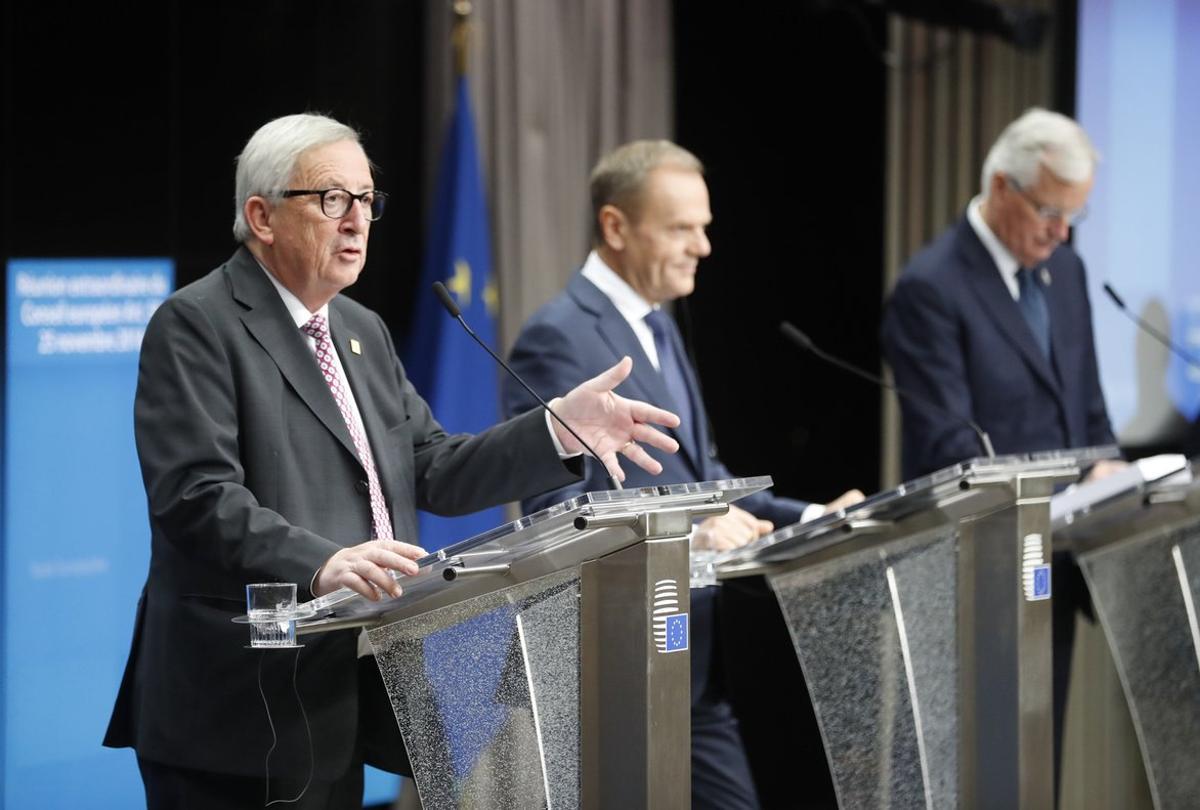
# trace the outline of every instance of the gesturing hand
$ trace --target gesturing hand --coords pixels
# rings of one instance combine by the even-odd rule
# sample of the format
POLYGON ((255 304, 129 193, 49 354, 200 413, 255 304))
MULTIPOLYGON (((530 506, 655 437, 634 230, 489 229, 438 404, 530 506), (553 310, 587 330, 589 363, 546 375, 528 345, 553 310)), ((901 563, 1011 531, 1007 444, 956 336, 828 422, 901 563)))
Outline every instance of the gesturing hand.
MULTIPOLYGON (((643 442, 666 452, 675 453, 678 449, 678 442, 650 425, 657 424, 672 428, 677 427, 680 421, 678 415, 638 400, 630 400, 615 394, 614 389, 627 378, 632 369, 632 360, 627 356, 614 366, 578 386, 563 397, 553 400, 550 405, 596 452, 610 474, 620 481, 626 479, 617 457, 620 452, 638 466, 655 475, 661 473, 663 467, 648 454, 638 442, 643 442)), ((553 428, 563 448, 572 453, 586 451, 571 434, 555 421, 553 428)))
POLYGON ((372 540, 342 549, 329 558, 319 571, 313 583, 313 596, 322 596, 344 586, 373 601, 379 599, 381 592, 393 597, 399 596, 403 590, 392 578, 388 571, 394 570, 409 576, 417 574, 419 568, 414 561, 426 556, 427 552, 418 546, 393 540, 372 540))

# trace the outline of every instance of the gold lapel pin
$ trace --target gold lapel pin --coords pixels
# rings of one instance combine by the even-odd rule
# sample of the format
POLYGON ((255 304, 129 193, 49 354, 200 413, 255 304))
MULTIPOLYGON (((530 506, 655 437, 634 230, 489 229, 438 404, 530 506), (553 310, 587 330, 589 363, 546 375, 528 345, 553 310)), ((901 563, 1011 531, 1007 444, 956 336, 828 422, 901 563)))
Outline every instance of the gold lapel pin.
POLYGON ((351 338, 349 342, 350 348, 353 354, 357 355, 361 355, 362 351, 360 342, 356 339, 351 338))

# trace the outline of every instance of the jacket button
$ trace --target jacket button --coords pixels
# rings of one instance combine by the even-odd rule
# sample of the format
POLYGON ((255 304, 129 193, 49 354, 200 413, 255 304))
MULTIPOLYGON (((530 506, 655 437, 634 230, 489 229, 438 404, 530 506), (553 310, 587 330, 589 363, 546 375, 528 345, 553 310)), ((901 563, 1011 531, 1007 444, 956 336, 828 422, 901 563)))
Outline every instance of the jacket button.
POLYGON ((369 493, 369 484, 367 480, 361 480, 355 483, 355 489, 361 494, 365 494, 369 493))

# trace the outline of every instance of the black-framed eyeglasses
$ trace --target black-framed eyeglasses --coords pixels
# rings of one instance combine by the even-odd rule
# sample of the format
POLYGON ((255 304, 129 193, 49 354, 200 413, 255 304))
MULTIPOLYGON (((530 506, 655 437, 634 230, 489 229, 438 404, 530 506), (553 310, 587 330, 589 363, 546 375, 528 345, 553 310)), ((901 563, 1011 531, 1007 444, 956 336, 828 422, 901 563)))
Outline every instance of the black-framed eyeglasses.
POLYGON ((1073 227, 1086 219, 1088 211, 1086 204, 1080 208, 1072 211, 1065 211, 1057 207, 1043 204, 1030 195, 1014 177, 1006 176, 1010 186, 1029 202, 1039 217, 1044 221, 1059 220, 1066 222, 1069 226, 1073 227))
POLYGON ((387 197, 384 191, 373 190, 355 194, 343 188, 335 187, 321 190, 299 189, 282 191, 281 196, 286 198, 315 195, 319 196, 321 208, 324 215, 332 219, 340 219, 349 214, 354 203, 361 202, 365 207, 368 221, 376 221, 382 217, 387 197))

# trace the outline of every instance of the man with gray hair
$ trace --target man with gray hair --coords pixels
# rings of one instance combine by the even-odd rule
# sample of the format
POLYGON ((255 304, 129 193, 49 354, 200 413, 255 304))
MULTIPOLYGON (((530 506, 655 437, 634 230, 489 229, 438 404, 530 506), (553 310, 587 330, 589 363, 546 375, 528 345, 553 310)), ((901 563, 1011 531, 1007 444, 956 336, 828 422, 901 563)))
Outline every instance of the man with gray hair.
POLYGON ((1009 125, 991 148, 983 167, 981 195, 972 200, 960 221, 912 258, 894 288, 883 322, 882 343, 899 387, 939 406, 940 410, 925 408, 913 400, 902 400, 902 458, 904 477, 911 478, 983 453, 978 438, 964 420, 973 420, 989 434, 997 453, 1019 453, 1106 444, 1114 441, 1099 380, 1083 262, 1067 242, 1071 227, 1084 217, 1098 157, 1083 129, 1068 117, 1034 107, 1009 125))
MULTIPOLYGON (((304 114, 271 120, 251 137, 238 161, 234 234, 241 244, 228 262, 171 296, 154 315, 144 335, 135 403, 135 437, 149 505, 152 549, 148 578, 139 603, 130 658, 104 743, 135 748, 150 808, 246 808, 284 800, 304 808, 361 808, 364 762, 402 773, 412 773, 378 670, 351 630, 313 635, 294 653, 246 653, 246 628, 230 621, 245 611, 245 585, 257 582, 296 582, 302 601, 346 587, 372 600, 401 593, 393 574, 417 573, 416 508, 455 515, 525 497, 578 479, 580 444, 539 411, 530 411, 476 436, 446 434, 408 380, 381 317, 341 294, 364 269, 370 227, 383 215, 386 195, 375 187, 370 164, 354 130, 327 117, 304 114)), ((675 441, 649 425, 678 425, 675 415, 611 392, 631 370, 628 358, 556 401, 557 412, 596 449, 611 474, 623 479, 617 453, 654 474, 662 468, 644 449, 673 453, 675 441)))
MULTIPOLYGON (((899 388, 915 396, 901 399, 903 474, 909 479, 984 453, 968 419, 988 433, 999 455, 1110 444, 1115 441, 1100 384, 1085 270, 1080 258, 1067 242, 1071 227, 1084 218, 1098 157, 1086 133, 1073 119, 1033 107, 1006 127, 987 155, 982 174, 980 192, 957 223, 912 258, 895 286, 882 323, 882 344, 899 388)), ((1054 637, 1055 750, 1061 752, 1062 725, 1076 605, 1087 605, 1086 592, 1077 568, 1069 559, 1056 555, 1053 571, 1054 637)), ((1103 462, 1091 474, 1102 475, 1114 466, 1103 462)))

